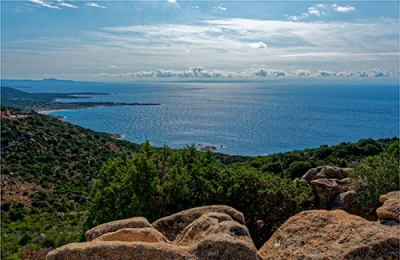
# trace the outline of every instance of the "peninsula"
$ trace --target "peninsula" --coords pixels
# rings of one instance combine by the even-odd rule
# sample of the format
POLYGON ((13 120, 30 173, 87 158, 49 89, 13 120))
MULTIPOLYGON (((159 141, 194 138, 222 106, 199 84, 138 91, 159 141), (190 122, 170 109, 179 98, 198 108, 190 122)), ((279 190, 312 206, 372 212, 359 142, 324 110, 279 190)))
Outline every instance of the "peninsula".
POLYGON ((80 109, 104 106, 137 106, 162 105, 158 103, 127 103, 105 102, 58 102, 57 99, 86 99, 96 95, 111 95, 108 93, 87 92, 77 93, 29 93, 14 88, 1 86, 1 97, 2 105, 21 109, 25 111, 44 111, 64 109, 80 109))

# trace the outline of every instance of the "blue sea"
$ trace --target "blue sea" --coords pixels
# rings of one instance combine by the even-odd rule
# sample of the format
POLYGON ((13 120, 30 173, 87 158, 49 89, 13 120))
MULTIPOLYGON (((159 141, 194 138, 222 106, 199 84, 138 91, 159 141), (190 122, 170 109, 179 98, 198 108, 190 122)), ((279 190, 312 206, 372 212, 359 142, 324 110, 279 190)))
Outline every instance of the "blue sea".
POLYGON ((50 84, 38 84, 22 90, 30 92, 103 92, 112 94, 97 96, 82 100, 59 100, 63 102, 90 101, 109 101, 131 103, 160 103, 160 106, 136 106, 104 107, 76 110, 53 111, 51 115, 64 117, 64 121, 102 132, 124 134, 123 139, 137 143, 141 143, 148 139, 154 146, 160 147, 165 144, 172 148, 181 148, 193 144, 199 147, 210 145, 217 147, 217 152, 229 154, 254 156, 307 148, 314 148, 324 144, 333 145, 343 142, 353 142, 367 138, 378 139, 399 136, 399 85, 313 84, 239 83, 140 83, 124 84, 106 83, 102 84, 92 83, 65 83, 54 86, 50 84))

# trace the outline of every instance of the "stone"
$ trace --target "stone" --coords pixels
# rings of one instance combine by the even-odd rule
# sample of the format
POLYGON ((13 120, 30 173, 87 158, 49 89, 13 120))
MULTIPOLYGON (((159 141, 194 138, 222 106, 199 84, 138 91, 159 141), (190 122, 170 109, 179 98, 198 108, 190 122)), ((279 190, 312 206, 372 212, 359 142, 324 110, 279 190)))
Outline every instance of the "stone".
POLYGON ((149 243, 164 242, 168 242, 162 234, 153 228, 145 227, 147 228, 124 228, 116 231, 103 234, 92 241, 114 241, 135 242, 145 242, 149 243))
POLYGON ((379 219, 391 220, 395 220, 398 224, 400 221, 400 191, 394 191, 387 194, 380 196, 380 202, 384 204, 376 210, 377 215, 379 219))
POLYGON ((67 244, 50 252, 46 260, 105 259, 150 259, 154 260, 163 259, 215 259, 228 260, 235 259, 254 260, 261 259, 246 227, 242 213, 228 206, 208 206, 186 210, 165 218, 160 219, 151 225, 143 218, 134 218, 102 224, 86 232, 86 237, 88 242, 67 244), (171 241, 165 238, 163 234, 155 229, 160 226, 162 231, 170 236, 171 241), (177 231, 170 230, 175 227, 177 231))
POLYGON ((335 179, 317 179, 311 181, 311 185, 315 191, 319 206, 320 209, 331 209, 331 204, 334 199, 340 192, 340 187, 335 179))
POLYGON ((114 221, 102 224, 93 228, 89 230, 85 233, 85 237, 87 242, 91 241, 95 239, 103 234, 110 232, 113 232, 123 228, 143 228, 148 227, 152 228, 152 227, 148 221, 148 220, 142 217, 136 217, 132 218, 114 221))
POLYGON ((325 210, 312 210, 302 212, 288 219, 259 250, 258 253, 263 259, 369 259, 400 259, 400 254, 399 247, 400 239, 397 227, 390 227, 382 225, 378 222, 370 222, 358 216, 352 215, 340 210, 327 211, 325 210))
POLYGON ((192 245, 200 242, 206 237, 212 235, 219 235, 227 234, 235 239, 241 240, 252 243, 249 232, 246 226, 232 220, 232 219, 229 215, 222 213, 213 212, 209 212, 204 214, 187 226, 183 231, 177 238, 175 242, 178 245, 192 245))
POLYGON ((363 216, 367 213, 357 204, 356 199, 356 194, 358 194, 354 191, 345 191, 347 192, 343 192, 338 195, 337 195, 332 204, 332 209, 340 209, 346 211, 347 213, 356 215, 361 216, 363 216))
POLYGON ((351 168, 343 168, 327 166, 320 166, 318 167, 309 169, 302 177, 310 186, 311 182, 312 181, 318 179, 343 179, 347 178, 349 174, 352 170, 351 168))
POLYGON ((186 226, 187 226, 202 215, 211 212, 224 213, 232 217, 232 219, 236 221, 241 224, 245 224, 243 214, 235 209, 231 207, 222 205, 215 205, 211 206, 198 207, 182 211, 178 213, 159 219, 152 223, 152 226, 163 234, 169 241, 174 241, 178 235, 182 233, 186 226))
POLYGON ((190 247, 189 251, 193 254, 199 259, 216 260, 253 260, 262 259, 258 254, 253 243, 246 242, 235 239, 231 236, 226 234, 215 234, 208 236, 195 245, 190 247))
POLYGON ((73 243, 65 245, 52 251, 47 255, 46 260, 91 260, 96 259, 107 260, 140 259, 163 260, 173 260, 177 259, 188 260, 196 260, 198 258, 187 250, 187 248, 182 248, 175 245, 164 243, 127 242, 115 241, 95 241, 97 242, 73 243))

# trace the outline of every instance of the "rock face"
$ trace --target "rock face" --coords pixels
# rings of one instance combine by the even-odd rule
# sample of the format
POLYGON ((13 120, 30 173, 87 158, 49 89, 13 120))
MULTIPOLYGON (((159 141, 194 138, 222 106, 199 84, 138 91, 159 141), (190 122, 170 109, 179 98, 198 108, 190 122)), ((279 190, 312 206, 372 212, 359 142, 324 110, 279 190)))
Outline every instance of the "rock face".
POLYGON ((159 231, 168 239, 172 241, 176 239, 177 235, 181 234, 186 227, 204 214, 212 212, 219 213, 223 213, 230 216, 234 220, 243 225, 245 224, 244 217, 242 213, 233 208, 228 206, 223 206, 216 205, 210 206, 198 207, 182 211, 166 217, 160 219, 152 223, 152 226, 159 231))
POLYGON ((353 184, 348 176, 352 169, 350 168, 343 168, 327 166, 321 166, 316 168, 311 168, 307 173, 302 176, 302 180, 312 187, 316 199, 315 204, 321 209, 325 209, 329 210, 334 209, 342 209, 349 213, 361 216, 366 214, 356 202, 355 197, 356 194, 353 190, 353 184))
POLYGON ((398 224, 400 221, 400 191, 392 191, 394 192, 389 192, 388 194, 380 196, 380 202, 384 204, 381 207, 376 210, 377 215, 380 220, 395 220, 398 224))
POLYGON ((68 244, 50 252, 46 258, 50 260, 69 259, 150 259, 154 260, 177 259, 254 259, 260 259, 256 249, 250 237, 248 229, 244 224, 244 218, 242 213, 228 206, 208 206, 186 210, 158 220, 151 225, 143 218, 134 218, 102 224, 86 232, 85 236, 88 242, 68 244))
POLYGON ((119 220, 102 224, 93 228, 89 230, 85 233, 85 237, 88 242, 93 240, 102 235, 106 233, 112 232, 125 228, 141 228, 152 227, 149 222, 145 218, 141 217, 136 217, 132 218, 120 220, 119 220))
POLYGON ((259 251, 259 255, 264 259, 400 259, 399 245, 400 241, 399 234, 399 230, 395 227, 390 227, 382 225, 378 222, 371 222, 357 216, 349 214, 341 210, 325 211, 327 210, 314 210, 302 212, 296 215, 287 220, 262 247, 259 251))

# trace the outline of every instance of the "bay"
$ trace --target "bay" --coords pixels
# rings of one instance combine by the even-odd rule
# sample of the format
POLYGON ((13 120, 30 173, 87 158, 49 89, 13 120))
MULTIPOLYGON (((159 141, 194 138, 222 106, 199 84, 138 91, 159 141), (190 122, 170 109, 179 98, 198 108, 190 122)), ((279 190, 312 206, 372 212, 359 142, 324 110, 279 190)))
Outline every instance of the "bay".
MULTIPOLYGON (((101 92, 112 93, 108 96, 94 96, 90 99, 78 101, 108 101, 132 103, 161 103, 161 106, 137 106, 103 107, 87 109, 55 111, 51 115, 64 117, 65 121, 101 132, 124 134, 124 140, 140 143, 148 139, 155 146, 160 147, 165 144, 172 148, 181 148, 194 143, 198 148, 212 144, 220 153, 254 156, 307 148, 314 148, 324 144, 331 145, 347 142, 353 142, 367 138, 390 138, 399 135, 399 85, 321 84, 308 84, 240 83, 153 83, 117 84, 113 83, 95 84, 76 83, 60 85, 56 87, 43 85, 32 87, 29 92, 101 92)), ((77 100, 59 100, 64 103, 77 100)))

